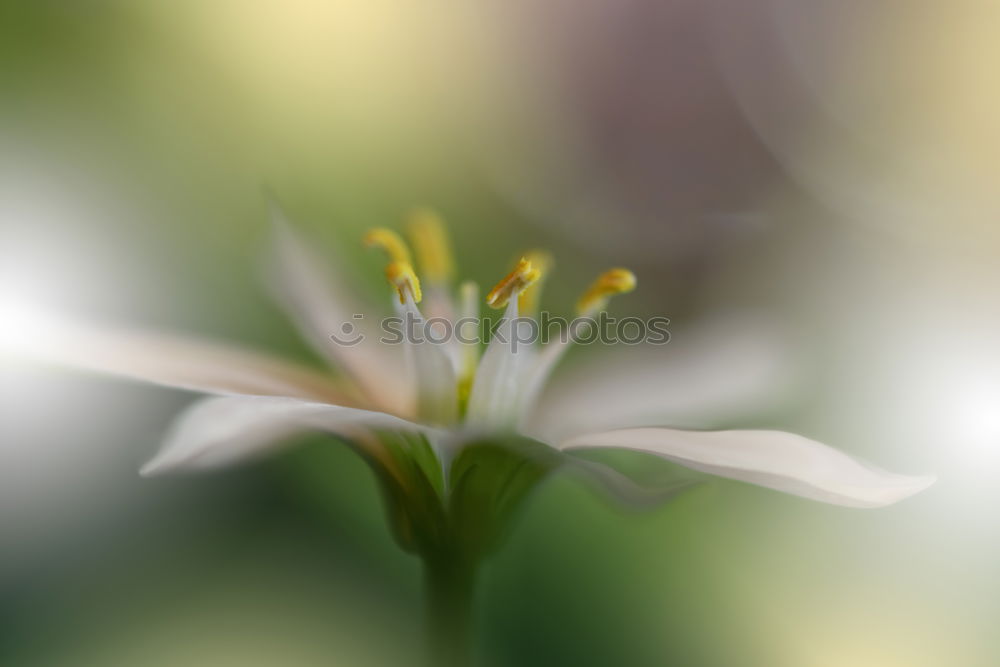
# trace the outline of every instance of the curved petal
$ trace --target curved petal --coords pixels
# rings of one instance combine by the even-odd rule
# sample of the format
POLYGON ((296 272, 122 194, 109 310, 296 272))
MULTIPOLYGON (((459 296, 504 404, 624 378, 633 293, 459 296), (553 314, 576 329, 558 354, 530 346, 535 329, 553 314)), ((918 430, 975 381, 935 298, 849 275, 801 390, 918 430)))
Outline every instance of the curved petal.
POLYGON ((51 318, 37 333, 30 344, 19 351, 32 360, 134 379, 171 387, 211 393, 285 396, 350 404, 357 402, 328 375, 291 362, 234 345, 197 339, 177 334, 165 334, 125 328, 104 327, 61 319, 51 318))
POLYGON ((324 431, 347 436, 359 429, 383 429, 435 433, 432 429, 384 413, 286 398, 264 397, 222 397, 205 399, 194 404, 179 417, 158 454, 141 469, 140 474, 147 476, 178 469, 197 469, 217 467, 259 455, 280 444, 283 439, 303 431, 324 431))
POLYGON ((672 330, 669 344, 621 345, 594 355, 577 366, 557 371, 534 405, 534 410, 525 424, 525 431, 540 439, 554 441, 577 434, 644 424, 671 423, 693 428, 717 425, 720 419, 730 419, 767 409, 787 393, 791 385, 789 358, 793 355, 774 329, 756 317, 736 314, 715 317, 693 328, 672 330))
POLYGON ((822 502, 853 507, 878 507, 893 504, 926 488, 936 480, 933 476, 911 477, 880 471, 818 442, 787 432, 743 430, 698 432, 661 428, 635 428, 596 433, 576 437, 561 443, 560 450, 609 447, 630 449, 654 454, 695 470, 751 483, 822 502))
POLYGON ((669 483, 656 485, 644 485, 632 479, 627 475, 603 463, 568 456, 563 462, 568 471, 625 506, 634 509, 650 509, 655 508, 669 501, 678 495, 697 486, 701 481, 692 479, 683 479, 673 480, 669 483))
POLYGON ((272 205, 273 249, 269 274, 278 304, 288 313, 306 340, 335 367, 344 369, 370 399, 382 409, 398 414, 411 414, 415 391, 400 349, 379 343, 380 333, 374 321, 365 320, 366 312, 341 288, 347 281, 337 280, 330 267, 333 262, 319 258, 299 236, 276 205, 272 205), (341 336, 346 344, 337 343, 332 336, 341 336))

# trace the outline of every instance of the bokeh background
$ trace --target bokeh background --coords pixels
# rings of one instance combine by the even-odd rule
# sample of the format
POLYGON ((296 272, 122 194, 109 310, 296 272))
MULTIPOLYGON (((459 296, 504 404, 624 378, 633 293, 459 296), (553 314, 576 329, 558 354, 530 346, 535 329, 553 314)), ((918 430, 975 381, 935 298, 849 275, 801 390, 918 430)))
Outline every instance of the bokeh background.
MULTIPOLYGON (((505 549, 485 570, 476 642, 482 665, 683 665, 689 667, 977 667, 997 664, 1000 545, 1000 227, 1000 87, 1000 6, 986 2, 731 0, 261 0, 3 1, 0 13, 0 293, 86 316, 203 333, 314 360, 259 285, 259 261, 268 233, 261 187, 276 191, 298 223, 336 250, 359 292, 386 299, 376 260, 358 249, 365 228, 396 223, 412 204, 432 204, 448 217, 464 273, 487 284, 525 247, 550 247, 558 259, 545 306, 566 314, 576 293, 598 269, 626 264, 639 274, 640 290, 614 303, 617 313, 670 316, 675 339, 663 352, 662 389, 676 407, 663 417, 678 425, 793 429, 894 470, 940 476, 931 490, 888 510, 860 511, 824 506, 731 482, 708 484, 653 512, 628 513, 561 477, 535 495, 505 549)), ((177 410, 192 399, 185 394, 42 368, 3 360, 0 412, 0 664, 21 667, 415 665, 421 646, 418 564, 390 541, 373 477, 348 451, 315 441, 264 462, 213 475, 141 480, 136 473, 177 410)), ((563 377, 585 370, 600 349, 571 354, 563 377)))

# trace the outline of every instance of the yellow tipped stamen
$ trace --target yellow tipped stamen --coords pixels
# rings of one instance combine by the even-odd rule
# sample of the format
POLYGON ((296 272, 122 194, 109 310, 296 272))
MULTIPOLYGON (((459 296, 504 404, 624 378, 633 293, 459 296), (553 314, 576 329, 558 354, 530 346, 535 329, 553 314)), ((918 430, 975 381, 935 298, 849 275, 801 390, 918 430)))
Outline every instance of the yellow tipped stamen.
POLYGON ((399 295, 400 303, 405 303, 406 297, 406 291, 408 290, 412 296, 415 303, 419 303, 422 298, 422 294, 419 280, 416 275, 410 262, 400 262, 396 261, 389 264, 386 268, 385 273, 388 280, 396 289, 399 295))
POLYGON ((636 285, 635 275, 627 269, 617 268, 605 272, 596 279, 577 302, 577 312, 581 315, 603 309, 610 298, 615 295, 632 291, 636 285))
POLYGON ((427 280, 433 283, 447 283, 452 279, 455 271, 452 251, 443 221, 437 213, 429 209, 422 208, 412 211, 409 217, 408 232, 420 265, 420 269, 427 280))
POLYGON ((384 251, 390 261, 384 272, 388 280, 396 289, 399 295, 400 303, 405 303, 406 289, 411 293, 415 302, 420 303, 422 296, 420 284, 412 265, 410 252, 404 240, 395 232, 386 228, 374 228, 367 233, 364 238, 364 244, 369 247, 374 247, 384 251))
POLYGON ((536 250, 526 252, 525 257, 534 269, 538 270, 540 275, 536 282, 522 290, 519 296, 519 313, 530 315, 537 312, 544 283, 550 272, 553 264, 553 259, 551 254, 543 250, 536 250))
POLYGON ((412 265, 411 255, 405 241, 395 232, 386 228, 374 228, 367 233, 364 238, 364 244, 369 247, 374 247, 379 249, 386 253, 390 262, 412 265))
POLYGON ((495 286, 487 295, 486 302, 490 307, 499 308, 506 306, 512 296, 516 296, 541 277, 541 272, 533 267, 531 263, 525 258, 521 258, 516 267, 495 286))

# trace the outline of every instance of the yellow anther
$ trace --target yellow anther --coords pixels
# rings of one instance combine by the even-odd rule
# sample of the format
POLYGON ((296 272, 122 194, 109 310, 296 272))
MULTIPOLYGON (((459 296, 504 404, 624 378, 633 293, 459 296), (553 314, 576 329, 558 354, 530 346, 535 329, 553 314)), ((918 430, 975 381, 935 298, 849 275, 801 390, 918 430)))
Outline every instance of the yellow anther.
POLYGON ((533 268, 530 262, 525 258, 521 258, 515 268, 506 276, 487 294, 486 303, 490 306, 496 308, 504 307, 509 301, 511 297, 518 294, 537 280, 541 274, 538 270, 533 268))
POLYGON ((577 311, 581 315, 603 309, 606 305, 611 296, 632 291, 636 285, 635 275, 627 269, 617 268, 606 271, 597 278, 585 292, 577 302, 577 311))
POLYGON ((446 283, 452 279, 455 269, 451 248, 445 226, 441 218, 435 211, 420 207, 409 214, 408 233, 418 259, 421 271, 425 278, 432 283, 446 283))
POLYGON ((401 263, 412 265, 412 262, 409 250, 404 240, 395 232, 386 228, 374 228, 367 233, 364 238, 364 244, 369 247, 375 247, 385 252, 388 258, 391 263, 401 263))
POLYGON ((419 303, 422 298, 422 294, 419 280, 416 275, 410 262, 392 262, 386 267, 385 274, 387 279, 396 289, 399 295, 400 303, 405 303, 407 289, 412 296, 415 303, 419 303))
POLYGON ((519 296, 519 310, 521 314, 532 314, 537 312, 544 282, 551 270, 553 259, 551 254, 542 250, 531 250, 524 255, 533 268, 541 274, 535 283, 522 290, 519 296))

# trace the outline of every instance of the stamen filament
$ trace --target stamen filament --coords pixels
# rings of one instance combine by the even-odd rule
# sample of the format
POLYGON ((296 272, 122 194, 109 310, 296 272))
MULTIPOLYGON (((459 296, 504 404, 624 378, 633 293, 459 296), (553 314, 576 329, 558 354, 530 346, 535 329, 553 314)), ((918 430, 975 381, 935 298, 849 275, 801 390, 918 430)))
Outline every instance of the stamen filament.
POLYGON ((478 341, 479 327, 479 287, 475 282, 467 281, 460 285, 459 290, 460 315, 459 326, 459 332, 463 341, 460 352, 458 367, 458 385, 459 415, 465 415, 474 380, 479 359, 479 345, 478 341))

